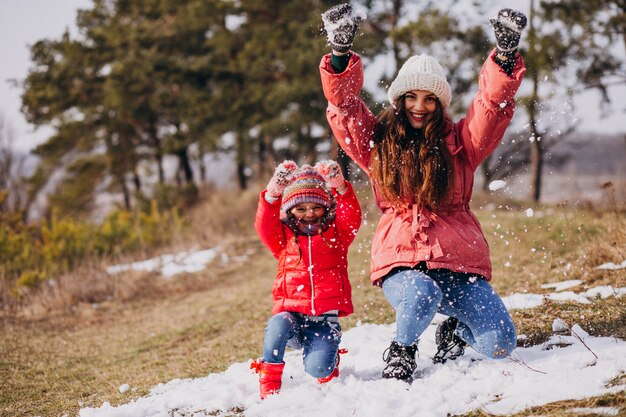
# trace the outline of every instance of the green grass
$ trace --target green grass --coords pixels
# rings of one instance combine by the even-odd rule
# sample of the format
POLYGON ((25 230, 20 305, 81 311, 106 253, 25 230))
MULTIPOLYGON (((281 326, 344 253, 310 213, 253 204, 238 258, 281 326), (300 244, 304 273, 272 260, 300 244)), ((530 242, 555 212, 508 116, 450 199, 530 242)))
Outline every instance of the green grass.
MULTIPOLYGON (((168 280, 149 274, 133 274, 119 278, 107 294, 100 294, 94 305, 86 301, 63 307, 25 309, 44 313, 2 317, 0 346, 0 417, 76 415, 81 407, 100 406, 105 400, 116 406, 146 394, 154 385, 178 378, 194 378, 225 370, 230 364, 259 356, 265 322, 271 313, 271 285, 275 272, 275 260, 252 233, 254 199, 248 196, 238 212, 249 224, 248 228, 238 228, 238 236, 227 236, 224 247, 230 255, 248 254, 249 258, 224 265, 215 264, 203 272, 168 280), (121 395, 117 388, 126 382, 135 390, 121 395)), ((623 213, 551 207, 535 208, 535 217, 529 218, 522 209, 476 210, 491 247, 494 273, 493 286, 502 295, 518 292, 545 293, 540 284, 580 278, 585 284, 576 290, 603 285, 626 286, 624 271, 596 270, 595 266, 605 262, 620 262, 625 258, 626 228, 623 213)), ((542 343, 551 333, 551 323, 557 317, 579 324, 592 335, 613 336, 626 339, 625 299, 608 298, 588 305, 550 302, 533 309, 512 311, 519 334, 528 335, 527 344, 542 343)), ((369 244, 378 216, 372 207, 365 207, 368 217, 350 251, 350 267, 355 313, 341 323, 346 330, 360 323, 391 323, 395 318, 380 289, 369 284, 369 244)), ((568 408, 607 405, 626 410, 623 393, 575 401, 554 403, 524 411, 520 416, 568 416, 568 408)), ((202 218, 214 208, 208 204, 193 215, 202 218)), ((209 234, 206 224, 193 229, 204 235, 209 234)), ((67 279, 83 282, 89 277, 81 275, 67 279)), ((232 410, 232 415, 242 415, 243 410, 232 410)), ((34 303, 46 298, 32 298, 34 303)), ((192 236, 201 243, 202 237, 192 236)), ((468 415, 483 416, 479 412, 468 415)))

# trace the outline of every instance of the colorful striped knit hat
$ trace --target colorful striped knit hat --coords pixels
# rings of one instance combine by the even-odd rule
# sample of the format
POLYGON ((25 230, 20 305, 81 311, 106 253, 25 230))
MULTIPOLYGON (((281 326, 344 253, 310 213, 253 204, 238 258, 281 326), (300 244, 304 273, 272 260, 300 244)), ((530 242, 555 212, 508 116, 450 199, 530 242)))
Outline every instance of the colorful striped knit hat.
POLYGON ((304 165, 293 173, 293 180, 290 184, 286 186, 283 192, 281 209, 286 213, 298 204, 307 203, 318 203, 326 208, 330 208, 332 204, 332 195, 327 191, 323 177, 309 165, 304 165))

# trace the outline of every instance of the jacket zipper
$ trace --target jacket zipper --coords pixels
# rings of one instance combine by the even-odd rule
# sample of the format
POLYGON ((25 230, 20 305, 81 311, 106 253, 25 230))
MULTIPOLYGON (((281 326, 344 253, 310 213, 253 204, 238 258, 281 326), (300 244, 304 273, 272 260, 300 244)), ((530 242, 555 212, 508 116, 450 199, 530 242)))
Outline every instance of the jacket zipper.
POLYGON ((312 315, 314 316, 316 315, 315 306, 314 284, 313 273, 312 250, 312 237, 308 235, 308 248, 309 264, 308 269, 310 281, 311 289, 311 305, 312 315))

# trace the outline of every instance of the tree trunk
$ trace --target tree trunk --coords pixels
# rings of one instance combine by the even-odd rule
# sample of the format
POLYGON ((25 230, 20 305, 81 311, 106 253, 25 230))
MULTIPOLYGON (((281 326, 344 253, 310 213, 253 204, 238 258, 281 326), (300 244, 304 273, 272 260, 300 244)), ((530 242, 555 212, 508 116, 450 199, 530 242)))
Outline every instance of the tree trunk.
POLYGON ((272 138, 268 135, 264 135, 259 139, 258 150, 258 165, 259 167, 258 178, 262 179, 269 178, 273 171, 273 167, 276 163, 273 151, 272 142, 272 138))
POLYGON ((248 185, 248 181, 246 173, 246 152, 247 154, 246 145, 246 140, 243 133, 239 132, 238 131, 236 141, 236 149, 237 177, 240 189, 243 190, 247 189, 248 185))
MULTIPOLYGON (((401 16, 400 15, 403 3, 403 0, 393 0, 393 14, 391 17, 391 30, 394 31, 398 28, 398 22, 401 16)), ((396 65, 396 73, 400 69, 402 64, 400 56, 400 48, 394 36, 392 39, 392 46, 394 58, 396 65)))
POLYGON ((130 211, 132 207, 131 205, 131 201, 130 190, 129 190, 124 177, 124 174, 120 174, 122 175, 118 175, 118 181, 122 190, 123 197, 124 201, 124 206, 127 211, 130 211))
POLYGON ((163 165, 163 155, 161 149, 157 149, 155 157, 156 159, 158 172, 159 184, 164 185, 165 183, 165 175, 163 165))
POLYGON ((483 178, 482 188, 481 186, 482 191, 486 192, 491 181, 493 174, 492 170, 489 167, 493 155, 491 153, 483 162, 480 166, 483 178))
POLYGON ((245 172, 245 163, 242 161, 238 161, 237 166, 237 175, 239 186, 240 189, 243 190, 247 189, 248 185, 247 178, 245 172))
POLYGON ((299 139, 298 142, 302 144, 302 150, 305 156, 305 163, 310 165, 314 165, 317 158, 316 143, 313 139, 311 133, 312 129, 310 123, 304 126, 304 131, 298 135, 299 139))
POLYGON ((531 197, 536 203, 540 200, 542 188, 542 179, 543 157, 543 149, 541 139, 537 134, 536 127, 536 121, 531 122, 532 141, 530 145, 530 159, 531 181, 531 197))
POLYGON ((185 146, 180 148, 176 151, 176 155, 179 160, 179 167, 180 171, 183 175, 183 178, 186 184, 193 184, 193 172, 189 158, 188 153, 188 148, 189 147, 185 146))
MULTIPOLYGON (((537 117, 539 94, 538 96, 539 74, 539 69, 536 67, 530 69, 529 73, 532 81, 532 91, 528 111, 529 117, 531 138, 530 151, 531 192, 531 198, 536 202, 540 201, 541 194, 543 159, 543 149, 539 133, 537 117)), ((535 55, 535 50, 536 46, 534 41, 536 38, 535 29, 533 24, 535 9, 535 1, 531 0, 530 5, 529 34, 529 46, 533 55, 535 55)))
POLYGON ((137 171, 137 168, 135 164, 133 171, 133 185, 134 183, 136 193, 140 193, 142 188, 140 175, 139 174, 137 171))
POLYGON ((325 137, 330 137, 330 158, 334 160, 338 160, 339 155, 338 157, 340 147, 337 142, 329 131, 330 130, 326 128, 325 137))
POLYGON ((157 164, 158 176, 160 185, 165 185, 165 177, 163 165, 163 155, 161 143, 160 139, 157 133, 157 129, 155 125, 151 123, 149 130, 149 136, 152 146, 154 150, 154 156, 157 164))
POLYGON ((204 151, 204 146, 201 140, 197 142, 198 150, 198 162, 200 174, 200 181, 203 185, 206 181, 207 171, 206 165, 204 159, 205 152, 204 151))
POLYGON ((351 159, 343 150, 344 149, 339 148, 338 150, 337 161, 342 170, 345 179, 349 181, 354 177, 352 174, 350 167, 351 159))

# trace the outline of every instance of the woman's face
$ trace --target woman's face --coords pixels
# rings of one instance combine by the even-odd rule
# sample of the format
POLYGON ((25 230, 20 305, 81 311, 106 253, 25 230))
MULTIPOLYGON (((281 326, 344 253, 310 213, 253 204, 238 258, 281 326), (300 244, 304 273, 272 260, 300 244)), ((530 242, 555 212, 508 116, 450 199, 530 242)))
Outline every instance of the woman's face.
POLYGON ((317 203, 302 203, 297 205, 291 209, 291 213, 295 216, 297 220, 305 224, 314 224, 318 223, 325 213, 325 207, 317 203))
POLYGON ((437 107, 437 97, 431 92, 423 90, 413 90, 405 93, 405 108, 409 122, 413 128, 420 129, 424 127, 427 115, 434 112, 437 107))

